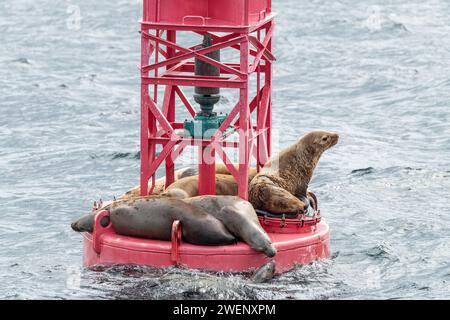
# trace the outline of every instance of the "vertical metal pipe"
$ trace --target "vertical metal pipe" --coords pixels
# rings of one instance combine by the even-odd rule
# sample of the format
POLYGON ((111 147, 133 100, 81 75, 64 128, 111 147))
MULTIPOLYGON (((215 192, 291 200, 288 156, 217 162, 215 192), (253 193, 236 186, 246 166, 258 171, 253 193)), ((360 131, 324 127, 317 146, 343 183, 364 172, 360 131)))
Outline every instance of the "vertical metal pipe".
MULTIPOLYGON (((238 193, 241 198, 247 200, 248 196, 248 180, 249 158, 249 146, 248 141, 249 131, 249 117, 250 117, 248 101, 248 80, 243 88, 240 89, 240 95, 239 99, 240 105, 239 130, 239 166, 238 189, 238 193)), ((240 52, 240 71, 243 73, 248 74, 249 70, 249 49, 248 34, 243 34, 248 38, 241 43, 240 52)))
MULTIPOLYGON (((260 96, 259 98, 261 79, 261 72, 260 70, 261 60, 256 68, 257 76, 256 82, 257 86, 256 92, 257 98, 257 130, 263 129, 259 127, 260 107, 260 96)), ((261 142, 261 135, 258 135, 257 140, 257 149, 256 147, 257 155, 257 159, 256 164, 257 172, 259 172, 261 167, 261 147, 264 146, 261 142)), ((257 38, 259 42, 261 39, 261 32, 259 28, 257 32, 257 38)))
POLYGON ((214 160, 215 156, 215 152, 211 145, 205 147, 199 146, 199 186, 198 184, 199 190, 199 195, 216 195, 215 170, 215 162, 214 160), (213 160, 208 162, 209 155, 211 156, 210 160, 213 160))
MULTIPOLYGON (((141 125, 140 132, 141 154, 140 186, 140 195, 147 195, 148 189, 148 176, 149 158, 148 154, 149 148, 148 126, 149 122, 149 112, 147 100, 149 96, 148 85, 144 84, 141 79, 141 125)), ((149 61, 150 51, 148 39, 147 39, 142 35, 144 31, 141 26, 141 66, 147 65, 149 61)), ((142 72, 140 76, 146 76, 149 72, 142 72)))
MULTIPOLYGON (((165 164, 165 170, 166 174, 165 177, 165 186, 166 188, 172 184, 175 179, 174 175, 175 167, 172 155, 173 155, 173 150, 166 159, 165 164)), ((167 120, 171 123, 175 122, 175 90, 171 90, 171 93, 169 99, 168 109, 167 120)), ((176 43, 176 30, 167 30, 166 39, 171 42, 176 43)), ((170 58, 174 56, 175 52, 174 48, 167 47, 167 58, 170 58)), ((168 65, 165 69, 170 69, 173 65, 168 65)), ((168 90, 168 86, 166 86, 166 90, 168 90)))
MULTIPOLYGON (((267 154, 270 159, 271 153, 271 139, 272 117, 272 67, 273 63, 266 60, 266 66, 265 83, 269 88, 269 100, 266 121, 267 135, 266 133, 267 154)), ((270 52, 274 52, 272 47, 273 41, 274 33, 273 31, 272 37, 268 43, 267 48, 270 52)), ((273 19, 266 28, 266 35, 272 24, 275 28, 275 22, 273 19)))

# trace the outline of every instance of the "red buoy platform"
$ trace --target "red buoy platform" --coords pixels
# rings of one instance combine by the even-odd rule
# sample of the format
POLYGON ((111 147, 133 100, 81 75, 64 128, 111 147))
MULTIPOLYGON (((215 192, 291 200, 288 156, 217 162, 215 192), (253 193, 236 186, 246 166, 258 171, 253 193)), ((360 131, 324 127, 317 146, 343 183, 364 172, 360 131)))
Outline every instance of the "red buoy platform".
POLYGON ((302 216, 302 218, 292 219, 284 219, 260 217, 261 224, 267 232, 277 250, 275 257, 269 258, 265 255, 250 248, 246 243, 240 242, 232 245, 218 246, 200 246, 182 242, 181 235, 181 225, 176 221, 173 226, 172 241, 151 240, 118 235, 111 224, 106 227, 102 227, 100 222, 103 217, 108 215, 108 211, 101 211, 96 216, 93 234, 84 233, 84 266, 89 267, 97 265, 131 264, 155 267, 165 267, 173 265, 190 268, 214 271, 233 272, 243 272, 253 270, 273 259, 276 263, 276 274, 292 269, 297 264, 307 264, 316 260, 330 258, 330 231, 328 225, 322 220, 318 211, 311 217, 302 216))
MULTIPOLYGON (((141 22, 141 62, 140 66, 141 84, 141 149, 140 195, 145 196, 153 192, 157 171, 164 163, 166 188, 175 181, 175 160, 188 147, 197 148, 199 176, 198 189, 200 195, 216 195, 215 164, 217 156, 221 158, 238 185, 238 196, 248 200, 249 169, 255 160, 258 172, 271 156, 272 96, 273 63, 277 60, 273 52, 273 41, 275 22, 270 0, 143 0, 143 16, 141 22), (218 102, 220 90, 234 90, 238 101, 230 101, 230 110, 222 118, 212 111, 213 105, 218 102), (237 150, 239 162, 236 167, 225 150, 237 150), (195 90, 194 100, 201 106, 194 105, 185 93, 186 88, 195 90), (202 42, 193 45, 184 41, 188 34, 193 39, 203 37, 202 42), (213 122, 213 133, 207 135, 202 126, 209 128, 213 122), (234 52, 235 55, 225 55, 220 58, 219 51, 234 52), (201 130, 188 131, 192 126, 201 124, 201 130)), ((176 220, 173 225, 171 241, 150 240, 117 235, 112 225, 104 227, 100 224, 101 218, 110 213, 104 210, 97 214, 93 233, 84 233, 84 266, 120 264, 133 264, 160 267, 175 265, 215 271, 240 272, 257 268, 271 259, 241 242, 225 246, 201 246, 184 243, 181 238, 181 224, 176 220)), ((280 273, 290 269, 296 264, 305 264, 330 256, 330 233, 328 225, 322 219, 316 206, 313 217, 302 215, 290 219, 266 216, 260 217, 261 224, 268 233, 278 253, 272 258, 276 263, 276 272, 280 273)))

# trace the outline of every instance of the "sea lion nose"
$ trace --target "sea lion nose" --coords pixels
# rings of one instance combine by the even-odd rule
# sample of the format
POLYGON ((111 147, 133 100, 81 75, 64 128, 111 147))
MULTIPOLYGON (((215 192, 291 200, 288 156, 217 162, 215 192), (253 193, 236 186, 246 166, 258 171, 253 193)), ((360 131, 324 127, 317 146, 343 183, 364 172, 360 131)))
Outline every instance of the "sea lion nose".
POLYGON ((72 224, 71 222, 71 227, 74 231, 78 231, 79 229, 77 225, 77 222, 73 222, 72 224))
POLYGON ((335 132, 331 132, 330 134, 331 140, 334 146, 339 140, 339 134, 335 132))

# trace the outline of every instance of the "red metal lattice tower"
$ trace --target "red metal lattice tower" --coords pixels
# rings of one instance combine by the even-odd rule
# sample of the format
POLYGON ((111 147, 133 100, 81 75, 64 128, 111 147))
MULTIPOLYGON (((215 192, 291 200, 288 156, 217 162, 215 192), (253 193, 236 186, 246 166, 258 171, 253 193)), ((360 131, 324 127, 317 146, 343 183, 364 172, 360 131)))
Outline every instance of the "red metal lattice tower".
POLYGON ((199 194, 215 194, 215 163, 204 161, 205 154, 219 155, 238 183, 240 197, 248 199, 248 170, 253 156, 256 160, 258 170, 267 161, 271 151, 272 63, 275 59, 272 53, 272 41, 275 24, 274 15, 271 11, 271 0, 144 0, 141 27, 141 172, 140 183, 141 195, 146 195, 154 187, 156 170, 165 161, 166 187, 174 181, 174 161, 187 145, 199 147, 199 194), (176 134, 175 130, 183 128, 183 122, 176 121, 176 108, 175 101, 176 95, 193 118, 197 112, 183 92, 183 86, 226 88, 233 88, 239 90, 239 99, 215 134, 209 139, 192 138, 176 134), (214 45, 199 49, 199 45, 184 47, 177 42, 177 33, 186 31, 202 35, 210 34, 214 45), (219 62, 210 58, 205 54, 225 48, 231 48, 239 51, 239 62, 219 62), (206 62, 220 69, 220 76, 211 77, 195 75, 193 58, 206 62), (239 149, 239 165, 236 170, 225 151, 229 147, 239 149), (239 133, 239 141, 230 141, 224 132, 230 126, 239 133), (250 77, 252 73, 256 75, 256 94, 250 98, 250 77), (158 97, 158 89, 161 85, 165 87, 162 99, 158 97), (158 144, 162 144, 162 151, 156 156, 156 148, 158 144), (252 123, 251 113, 256 113, 256 123, 252 123))

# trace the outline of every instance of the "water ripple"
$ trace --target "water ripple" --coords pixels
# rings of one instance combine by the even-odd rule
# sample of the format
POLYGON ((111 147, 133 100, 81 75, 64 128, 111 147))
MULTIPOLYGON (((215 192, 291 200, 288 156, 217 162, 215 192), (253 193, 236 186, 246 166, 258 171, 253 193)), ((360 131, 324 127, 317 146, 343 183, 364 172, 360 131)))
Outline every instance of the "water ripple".
MULTIPOLYGON (((273 50, 277 58, 274 71, 273 152, 295 141, 306 131, 319 128, 338 131, 341 137, 340 144, 322 156, 310 188, 318 195, 322 213, 332 229, 332 259, 297 267, 263 285, 251 283, 247 274, 235 275, 172 268, 162 269, 125 266, 82 269, 82 238, 70 230, 68 223, 90 209, 93 200, 113 198, 139 182, 139 74, 136 66, 140 60, 138 25, 141 1, 76 1, 82 18, 79 29, 70 24, 69 4, 17 0, 0 2, 0 31, 2 38, 0 49, 0 106, 3 113, 0 119, 0 201, 3 210, 0 216, 0 259, 1 279, 0 297, 8 299, 109 299, 358 299, 449 298, 450 282, 448 263, 450 256, 450 199, 447 194, 450 189, 450 37, 450 3, 445 0, 410 2, 385 0, 373 1, 273 1, 274 11, 279 12, 273 50)), ((234 105, 237 93, 223 89, 224 97, 216 109, 226 112, 234 105)), ((191 159, 180 157, 180 167, 191 159)), ((178 115, 182 121, 188 115, 183 111, 178 115)))

